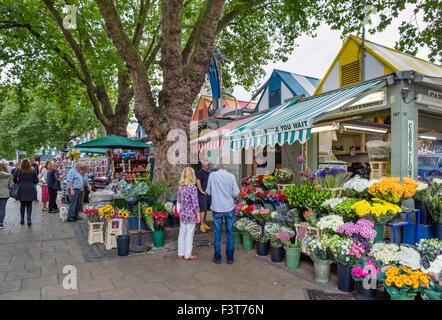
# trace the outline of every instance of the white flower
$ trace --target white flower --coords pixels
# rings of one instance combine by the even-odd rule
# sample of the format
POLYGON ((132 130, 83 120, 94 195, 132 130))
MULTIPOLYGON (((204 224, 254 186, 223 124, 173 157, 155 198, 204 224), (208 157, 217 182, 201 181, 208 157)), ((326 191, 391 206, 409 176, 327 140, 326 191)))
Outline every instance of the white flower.
POLYGON ((402 246, 399 251, 399 264, 410 268, 413 270, 416 270, 420 268, 420 254, 415 250, 409 247, 406 247, 402 246))
POLYGON ((392 263, 393 262, 397 262, 399 259, 399 248, 398 246, 394 244, 380 243, 375 243, 372 248, 369 254, 377 260, 381 261, 386 264, 392 263))
POLYGON ((354 190, 359 193, 361 193, 368 189, 370 185, 370 182, 366 179, 364 179, 358 176, 355 176, 355 177, 349 180, 343 185, 343 189, 346 190, 354 190))
POLYGON ((327 229, 331 229, 334 231, 336 231, 338 227, 344 223, 342 216, 334 215, 328 215, 323 217, 318 221, 317 226, 318 227, 322 230, 327 229))
POLYGON ((442 273, 442 255, 438 255, 436 259, 432 262, 430 262, 430 267, 427 269, 422 269, 422 271, 428 274, 433 273, 438 274, 442 273))
POLYGON ((418 182, 418 185, 416 191, 418 192, 423 191, 428 189, 428 184, 424 182, 418 182))
POLYGON ((330 209, 329 211, 333 210, 337 205, 341 203, 348 198, 343 197, 345 198, 334 198, 328 199, 323 202, 322 207, 327 208, 325 209, 330 209))

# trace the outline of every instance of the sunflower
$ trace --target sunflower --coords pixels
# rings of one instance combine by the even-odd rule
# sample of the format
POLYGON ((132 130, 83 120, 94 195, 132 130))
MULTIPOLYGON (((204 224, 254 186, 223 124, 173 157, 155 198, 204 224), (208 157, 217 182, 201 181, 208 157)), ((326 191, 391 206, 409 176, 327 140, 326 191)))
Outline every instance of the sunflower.
POLYGON ((149 207, 145 210, 146 214, 151 214, 152 212, 152 207, 149 207))

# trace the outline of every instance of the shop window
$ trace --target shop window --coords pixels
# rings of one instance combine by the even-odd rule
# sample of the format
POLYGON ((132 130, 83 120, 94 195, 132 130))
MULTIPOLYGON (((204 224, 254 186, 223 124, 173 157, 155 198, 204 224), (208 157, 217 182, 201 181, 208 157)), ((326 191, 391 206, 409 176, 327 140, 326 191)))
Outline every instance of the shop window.
POLYGON ((269 94, 269 108, 276 107, 274 106, 279 106, 281 103, 281 90, 279 89, 277 90, 271 91, 269 94))
POLYGON ((342 66, 340 75, 341 77, 341 87, 342 87, 356 83, 360 81, 360 65, 359 61, 355 61, 355 62, 342 66))

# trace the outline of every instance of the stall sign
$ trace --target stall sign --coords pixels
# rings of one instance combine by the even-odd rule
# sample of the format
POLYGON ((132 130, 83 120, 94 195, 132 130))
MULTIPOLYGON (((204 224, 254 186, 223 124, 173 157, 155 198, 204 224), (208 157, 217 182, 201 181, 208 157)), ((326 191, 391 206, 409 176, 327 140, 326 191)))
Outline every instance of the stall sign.
POLYGON ((413 145, 414 137, 414 121, 412 120, 408 120, 407 133, 408 131, 407 139, 408 137, 408 143, 407 149, 408 155, 407 160, 408 158, 408 176, 409 178, 413 178, 414 158, 413 154, 414 148, 414 143, 413 145))

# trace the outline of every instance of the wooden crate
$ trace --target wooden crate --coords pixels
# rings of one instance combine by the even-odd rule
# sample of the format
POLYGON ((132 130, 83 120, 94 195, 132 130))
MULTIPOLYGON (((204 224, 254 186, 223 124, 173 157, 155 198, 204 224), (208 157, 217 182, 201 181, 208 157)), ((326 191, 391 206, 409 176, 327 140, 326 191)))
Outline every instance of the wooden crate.
POLYGON ((370 179, 381 179, 384 177, 386 177, 386 171, 388 163, 389 162, 381 161, 371 161, 369 162, 370 166, 370 179))

